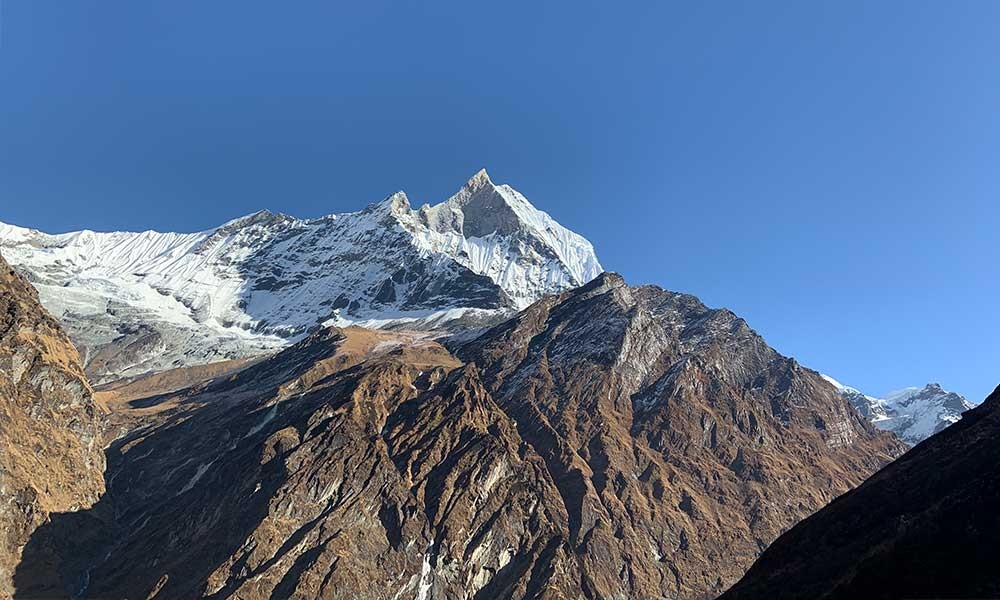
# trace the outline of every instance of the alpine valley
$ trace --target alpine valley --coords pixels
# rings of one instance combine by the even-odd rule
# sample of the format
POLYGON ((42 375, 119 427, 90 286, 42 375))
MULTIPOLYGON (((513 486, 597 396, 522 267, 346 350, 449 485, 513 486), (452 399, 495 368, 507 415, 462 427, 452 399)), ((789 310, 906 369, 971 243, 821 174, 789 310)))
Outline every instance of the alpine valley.
MULTIPOLYGON (((996 403, 970 411, 975 421, 946 428, 972 405, 934 385, 876 400, 781 355, 735 313, 659 287, 630 285, 618 274, 604 272, 590 243, 481 170, 447 201, 414 209, 401 191, 358 212, 307 220, 262 211, 199 234, 75 232, 53 235, 9 225, 0 226, 0 480, 0 598, 274 599, 715 598, 737 583, 774 540, 839 496, 862 499, 906 470, 892 462, 916 442, 920 466, 942 464, 956 481, 965 474, 935 448, 968 449, 996 403)), ((825 539, 810 526, 829 517, 829 509, 795 529, 770 556, 808 558, 800 540, 825 539)), ((738 597, 773 597, 773 558, 761 564, 738 597)), ((865 543, 864 526, 856 542, 824 545, 838 568, 865 543)), ((947 492, 935 487, 922 497, 930 502, 947 492)), ((862 505, 851 514, 876 515, 862 505)), ((798 576, 812 568, 795 562, 798 576)))

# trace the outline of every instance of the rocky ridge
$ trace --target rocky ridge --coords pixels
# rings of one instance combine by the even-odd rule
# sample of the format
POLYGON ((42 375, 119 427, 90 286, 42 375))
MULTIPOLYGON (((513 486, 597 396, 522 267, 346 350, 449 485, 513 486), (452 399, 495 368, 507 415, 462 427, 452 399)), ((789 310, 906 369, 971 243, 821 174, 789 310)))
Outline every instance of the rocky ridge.
POLYGON ((39 305, 37 292, 0 257, 0 597, 10 597, 13 591, 11 579, 23 547, 37 527, 46 522, 50 514, 87 508, 97 502, 105 487, 103 477, 105 462, 101 444, 102 414, 95 404, 76 351, 55 320, 39 305))
POLYGON ((695 298, 651 287, 628 287, 618 275, 606 274, 578 289, 544 298, 476 339, 447 348, 418 334, 348 328, 326 328, 273 357, 186 389, 127 400, 125 410, 145 411, 108 449, 107 495, 90 510, 59 515, 34 535, 14 579, 23 597, 77 593, 95 597, 218 598, 551 598, 712 597, 728 587, 776 536, 901 453, 902 444, 868 424, 820 375, 774 352, 746 323, 728 311, 708 309, 695 298))

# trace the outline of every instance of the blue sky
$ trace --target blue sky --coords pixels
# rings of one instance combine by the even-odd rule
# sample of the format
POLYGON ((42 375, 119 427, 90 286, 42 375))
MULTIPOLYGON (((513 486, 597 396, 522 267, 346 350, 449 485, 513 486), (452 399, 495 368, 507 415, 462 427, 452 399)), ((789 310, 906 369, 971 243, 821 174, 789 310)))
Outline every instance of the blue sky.
POLYGON ((604 265, 635 283, 654 283, 735 310, 782 352, 874 395, 934 380, 979 402, 1000 381, 998 252, 1000 161, 1000 2, 939 2, 569 3, 333 2, 5 2, 0 17, 0 220, 50 231, 119 229, 200 230, 263 207, 304 217, 351 210, 404 188, 414 203, 442 201, 481 166, 593 242, 604 265))

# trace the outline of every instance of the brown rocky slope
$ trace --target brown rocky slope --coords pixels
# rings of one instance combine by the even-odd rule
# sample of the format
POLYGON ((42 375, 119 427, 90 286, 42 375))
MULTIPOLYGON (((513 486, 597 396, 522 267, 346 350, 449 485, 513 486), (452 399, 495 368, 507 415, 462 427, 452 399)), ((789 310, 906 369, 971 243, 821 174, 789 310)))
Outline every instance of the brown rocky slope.
POLYGON ((746 576, 723 597, 728 600, 768 598, 1000 598, 1000 575, 996 567, 995 552, 1000 535, 1000 386, 983 404, 966 412, 961 420, 925 441, 851 491, 780 537, 760 558, 746 576))
POLYGON ((35 289, 0 257, 0 597, 9 597, 13 592, 11 578, 24 545, 37 527, 46 521, 50 513, 86 508, 96 502, 104 489, 104 459, 101 442, 101 415, 94 403, 76 351, 53 318, 40 306, 35 289))
POLYGON ((90 511, 64 515, 36 533, 15 578, 21 598, 77 592, 84 597, 173 598, 697 598, 715 596, 739 577, 768 543, 791 525, 858 483, 904 449, 894 437, 872 429, 821 376, 772 351, 743 321, 728 311, 707 309, 695 298, 650 287, 629 288, 618 275, 606 274, 578 290, 543 299, 509 321, 450 351, 434 342, 401 333, 327 329, 270 359, 194 388, 128 402, 135 411, 166 406, 108 448, 108 494, 90 511), (38 575, 41 564, 59 564, 60 577, 38 575), (62 547, 58 557, 40 549, 62 547))

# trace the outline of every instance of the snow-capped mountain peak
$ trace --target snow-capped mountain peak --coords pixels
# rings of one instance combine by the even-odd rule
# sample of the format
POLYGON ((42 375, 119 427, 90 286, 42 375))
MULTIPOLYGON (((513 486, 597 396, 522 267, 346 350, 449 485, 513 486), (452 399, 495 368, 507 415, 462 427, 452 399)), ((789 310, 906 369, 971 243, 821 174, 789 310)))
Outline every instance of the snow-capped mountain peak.
POLYGON ((385 200, 386 209, 413 235, 418 244, 429 250, 444 249, 464 266, 477 273, 484 274, 500 285, 517 308, 523 308, 538 298, 554 289, 566 289, 584 284, 603 271, 589 241, 559 224, 550 215, 536 208, 522 195, 508 185, 495 185, 484 168, 476 173, 449 199, 437 205, 425 204, 413 211, 405 194, 399 191, 385 200), (516 255, 528 260, 510 261, 516 255))
POLYGON ((908 444, 915 445, 960 419, 964 411, 971 409, 975 406, 959 394, 945 390, 939 383, 930 383, 923 387, 908 387, 892 392, 881 398, 866 395, 854 388, 847 386, 828 376, 823 375, 858 411, 880 429, 891 431, 908 444))
POLYGON ((306 220, 264 210, 231 220, 215 229, 196 233, 120 232, 81 231, 55 235, 0 223, 0 251, 38 286, 43 303, 61 320, 84 353, 90 373, 96 380, 244 355, 277 348, 327 322, 378 324, 405 319, 429 318, 439 313, 457 316, 469 311, 508 311, 522 308, 544 295, 584 284, 603 271, 588 240, 566 229, 508 185, 495 186, 484 169, 474 175, 449 200, 415 210, 402 190, 357 211, 306 220))

